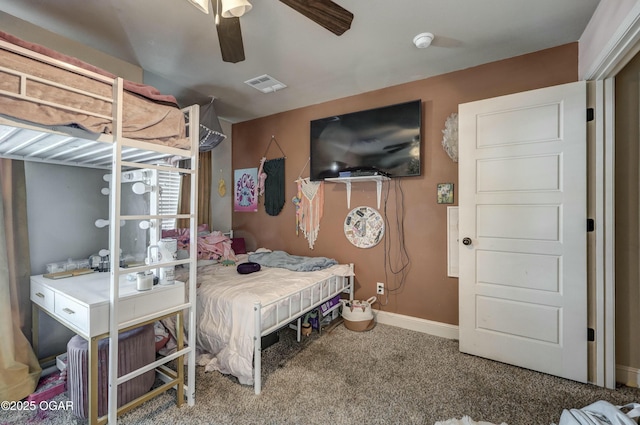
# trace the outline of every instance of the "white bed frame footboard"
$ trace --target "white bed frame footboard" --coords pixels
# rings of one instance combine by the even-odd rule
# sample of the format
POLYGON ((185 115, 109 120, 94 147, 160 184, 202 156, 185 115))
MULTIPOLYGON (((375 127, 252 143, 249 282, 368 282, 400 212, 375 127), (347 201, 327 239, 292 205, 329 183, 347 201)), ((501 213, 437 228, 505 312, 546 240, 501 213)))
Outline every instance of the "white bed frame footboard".
POLYGON ((263 306, 259 301, 254 304, 254 388, 256 395, 261 393, 261 359, 262 345, 261 338, 288 325, 332 298, 343 293, 348 293, 351 301, 354 296, 354 265, 349 264, 350 272, 348 276, 333 276, 317 282, 310 286, 288 295, 279 298, 263 306), (262 317, 263 309, 272 308, 275 312, 275 322, 263 330, 262 317), (282 308, 288 310, 283 312, 282 308))

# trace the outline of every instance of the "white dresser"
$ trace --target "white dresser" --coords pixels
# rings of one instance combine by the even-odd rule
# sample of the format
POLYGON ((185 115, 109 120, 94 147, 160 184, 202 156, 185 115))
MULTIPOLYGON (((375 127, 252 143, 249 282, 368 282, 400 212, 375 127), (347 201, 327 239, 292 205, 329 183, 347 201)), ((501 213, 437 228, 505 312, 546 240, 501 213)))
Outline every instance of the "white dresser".
MULTIPOLYGON (((42 275, 31 276, 30 298, 33 303, 33 343, 37 353, 38 337, 38 310, 42 310, 60 323, 84 338, 88 340, 89 425, 106 423, 106 417, 98 419, 98 390, 98 341, 109 336, 110 288, 110 273, 95 273, 53 280, 46 278, 42 275)), ((173 285, 156 285, 149 291, 137 291, 135 281, 128 281, 124 273, 119 280, 118 324, 121 331, 160 319, 159 312, 173 311, 172 315, 178 315, 178 323, 182 323, 182 310, 185 306, 185 286, 183 282, 176 281, 173 285)), ((182 398, 183 376, 181 369, 182 361, 180 361, 177 376, 179 396, 178 401, 182 398)), ((178 339, 182 340, 181 326, 180 324, 178 339)))
MULTIPOLYGON (((101 335, 109 332, 109 273, 94 273, 54 280, 46 278, 41 275, 31 276, 30 298, 32 302, 59 322, 83 337, 87 339, 101 335)), ((122 325, 173 307, 181 305, 185 302, 185 291, 183 282, 176 282, 172 285, 155 285, 150 291, 137 291, 136 282, 127 280, 126 275, 122 275, 120 279, 119 291, 120 299, 118 309, 119 323, 122 325)))

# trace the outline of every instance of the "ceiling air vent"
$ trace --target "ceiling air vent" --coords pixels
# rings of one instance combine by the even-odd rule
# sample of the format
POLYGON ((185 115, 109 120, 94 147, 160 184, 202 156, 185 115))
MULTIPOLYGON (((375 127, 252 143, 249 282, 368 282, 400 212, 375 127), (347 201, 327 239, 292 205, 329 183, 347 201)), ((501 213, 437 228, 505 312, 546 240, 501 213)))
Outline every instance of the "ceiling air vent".
POLYGON ((244 82, 247 84, 264 93, 271 93, 282 89, 287 87, 286 85, 266 74, 265 74, 246 81, 244 82))

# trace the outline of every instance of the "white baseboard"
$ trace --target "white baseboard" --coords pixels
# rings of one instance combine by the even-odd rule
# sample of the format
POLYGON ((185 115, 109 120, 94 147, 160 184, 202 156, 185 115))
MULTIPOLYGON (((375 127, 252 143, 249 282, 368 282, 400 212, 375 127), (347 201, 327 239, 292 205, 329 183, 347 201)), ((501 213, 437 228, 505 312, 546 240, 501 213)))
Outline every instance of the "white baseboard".
POLYGON ((629 387, 640 387, 640 370, 632 367, 620 365, 616 365, 616 381, 625 385, 629 387))
POLYGON ((457 325, 452 325, 394 313, 377 310, 374 310, 376 321, 380 323, 429 334, 449 339, 459 339, 459 329, 457 325))

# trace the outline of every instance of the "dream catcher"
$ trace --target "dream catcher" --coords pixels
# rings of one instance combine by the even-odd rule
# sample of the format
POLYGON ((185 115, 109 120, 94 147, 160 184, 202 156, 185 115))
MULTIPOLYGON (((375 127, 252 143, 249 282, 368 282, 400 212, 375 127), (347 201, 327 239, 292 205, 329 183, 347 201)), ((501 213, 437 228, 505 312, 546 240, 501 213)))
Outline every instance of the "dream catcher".
POLYGON ((443 135, 442 144, 443 148, 452 160, 457 163, 458 161, 458 113, 452 113, 446 120, 445 127, 442 131, 443 135))

